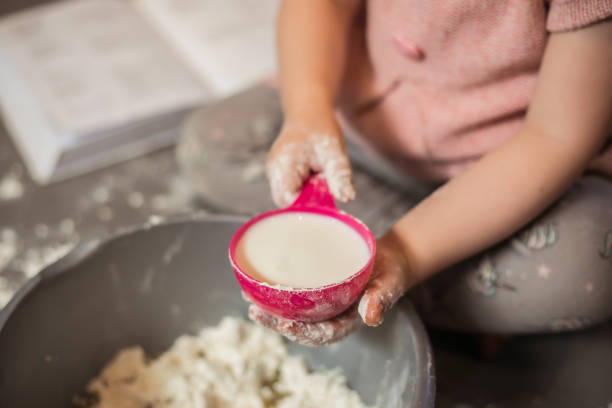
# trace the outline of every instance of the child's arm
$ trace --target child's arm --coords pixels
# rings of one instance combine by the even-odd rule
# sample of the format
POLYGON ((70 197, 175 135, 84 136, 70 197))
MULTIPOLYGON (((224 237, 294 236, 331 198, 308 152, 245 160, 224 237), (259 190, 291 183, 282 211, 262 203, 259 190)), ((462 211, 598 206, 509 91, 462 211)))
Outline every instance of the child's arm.
POLYGON ((277 39, 281 84, 281 91, 285 121, 280 135, 270 153, 267 165, 267 172, 275 202, 282 206, 288 205, 295 199, 310 171, 324 172, 332 194, 342 202, 354 198, 350 167, 344 148, 344 142, 334 114, 334 106, 344 69, 350 31, 361 4, 361 0, 283 0, 278 21, 277 39))
MULTIPOLYGON (((408 213, 393 226, 388 235, 401 247, 407 256, 410 277, 408 285, 420 281, 457 262, 475 254, 508 237, 526 224, 562 195, 585 169, 591 160, 601 148, 610 132, 612 121, 612 20, 607 21, 576 31, 551 34, 541 67, 537 86, 522 130, 497 149, 491 152, 460 175, 450 181, 408 213)), ((365 291, 370 296, 365 321, 369 324, 376 324, 389 304, 377 293, 365 291)))

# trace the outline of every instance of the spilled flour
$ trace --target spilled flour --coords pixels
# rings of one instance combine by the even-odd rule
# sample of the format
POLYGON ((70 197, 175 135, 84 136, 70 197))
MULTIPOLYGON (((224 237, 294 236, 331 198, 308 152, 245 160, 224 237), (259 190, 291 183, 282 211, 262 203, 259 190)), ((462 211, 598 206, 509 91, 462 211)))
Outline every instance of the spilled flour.
MULTIPOLYGON (((218 326, 203 329, 198 336, 181 336, 168 351, 153 360, 147 360, 142 348, 136 347, 122 350, 111 360, 98 377, 89 382, 87 391, 99 397, 92 406, 99 408, 229 408, 365 408, 358 395, 347 387, 345 378, 336 370, 310 372, 302 358, 289 355, 280 335, 259 326, 226 316, 218 326)), ((78 399, 74 402, 80 406, 87 405, 78 399)))
POLYGON ((57 261, 73 249, 77 243, 74 242, 69 242, 65 243, 56 243, 28 249, 22 256, 16 257, 13 261, 13 265, 16 270, 20 270, 28 279, 33 277, 45 267, 57 261))
POLYGON ((17 175, 13 173, 9 173, 3 177, 0 181, 0 201, 7 201, 19 199, 23 196, 25 188, 17 175))

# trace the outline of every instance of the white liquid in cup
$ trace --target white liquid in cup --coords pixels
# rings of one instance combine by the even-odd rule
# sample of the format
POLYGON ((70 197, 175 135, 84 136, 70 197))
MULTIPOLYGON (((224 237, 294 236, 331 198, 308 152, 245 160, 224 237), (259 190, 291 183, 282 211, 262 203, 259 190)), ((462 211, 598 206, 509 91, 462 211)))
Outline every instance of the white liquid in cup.
POLYGON ((239 240, 236 250, 236 261, 244 272, 261 281, 296 288, 315 288, 342 281, 354 274, 364 267, 370 258, 370 251, 366 242, 353 228, 333 218, 321 215, 303 212, 295 212, 276 215, 265 218, 251 226, 239 240))

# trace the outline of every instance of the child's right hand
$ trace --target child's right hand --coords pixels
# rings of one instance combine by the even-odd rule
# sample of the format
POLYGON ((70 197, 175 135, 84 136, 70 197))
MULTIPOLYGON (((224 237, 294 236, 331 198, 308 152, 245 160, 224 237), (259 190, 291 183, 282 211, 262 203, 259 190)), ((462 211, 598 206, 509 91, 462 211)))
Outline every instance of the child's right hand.
POLYGON ((311 173, 321 173, 326 179, 331 193, 335 199, 344 202, 352 200, 355 196, 355 190, 352 181, 352 174, 348 158, 346 154, 343 137, 332 110, 322 109, 318 112, 311 112, 300 115, 299 119, 287 119, 280 133, 269 154, 266 166, 266 171, 271 188, 273 199, 278 206, 284 207, 290 205, 298 196, 304 183, 311 173))

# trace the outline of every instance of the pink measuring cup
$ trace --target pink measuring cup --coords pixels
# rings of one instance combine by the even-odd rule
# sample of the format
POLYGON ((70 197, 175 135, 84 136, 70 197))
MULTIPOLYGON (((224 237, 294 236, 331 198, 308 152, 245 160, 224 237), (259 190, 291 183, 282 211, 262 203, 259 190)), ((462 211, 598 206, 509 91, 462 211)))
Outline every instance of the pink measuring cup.
POLYGON ((313 176, 306 183, 300 195, 292 205, 283 209, 278 209, 264 213, 250 220, 238 229, 230 242, 229 255, 230 261, 236 277, 243 291, 250 300, 262 309, 272 314, 294 320, 309 322, 323 321, 338 315, 344 311, 355 302, 365 288, 372 270, 376 243, 372 233, 363 223, 354 217, 338 209, 324 179, 318 176, 313 176), (277 285, 273 285, 257 280, 243 271, 236 261, 235 254, 238 243, 245 232, 256 223, 266 218, 287 213, 311 213, 330 217, 340 221, 349 226, 359 234, 366 243, 370 252, 370 257, 365 266, 346 279, 337 283, 315 288, 294 288, 277 285))

